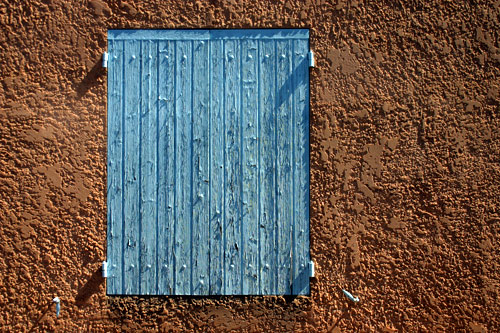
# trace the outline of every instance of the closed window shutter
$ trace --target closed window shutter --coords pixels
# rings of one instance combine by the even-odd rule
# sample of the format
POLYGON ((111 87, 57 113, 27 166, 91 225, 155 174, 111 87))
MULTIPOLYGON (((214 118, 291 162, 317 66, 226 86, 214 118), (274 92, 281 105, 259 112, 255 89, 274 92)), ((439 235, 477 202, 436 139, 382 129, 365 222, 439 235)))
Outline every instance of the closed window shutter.
POLYGON ((309 294, 309 40, 309 31, 304 29, 262 30, 108 30, 108 168, 107 295, 292 295, 309 294))

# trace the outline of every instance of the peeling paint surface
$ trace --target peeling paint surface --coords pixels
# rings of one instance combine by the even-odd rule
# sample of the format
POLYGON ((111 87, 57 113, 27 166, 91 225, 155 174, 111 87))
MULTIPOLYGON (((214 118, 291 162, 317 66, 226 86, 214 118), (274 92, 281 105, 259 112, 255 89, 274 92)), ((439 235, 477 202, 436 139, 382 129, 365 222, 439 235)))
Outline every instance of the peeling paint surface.
POLYGON ((309 294, 309 105, 308 30, 231 30, 109 30, 108 35, 109 64, 108 77, 108 260, 111 266, 106 288, 109 295, 272 295, 309 294))

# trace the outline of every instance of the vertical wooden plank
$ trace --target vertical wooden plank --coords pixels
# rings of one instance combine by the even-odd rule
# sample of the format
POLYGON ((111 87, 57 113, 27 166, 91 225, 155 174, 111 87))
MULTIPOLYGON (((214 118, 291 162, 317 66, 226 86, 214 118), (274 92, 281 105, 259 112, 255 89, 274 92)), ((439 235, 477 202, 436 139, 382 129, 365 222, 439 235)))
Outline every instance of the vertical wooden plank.
POLYGON ((308 267, 309 261, 309 72, 307 55, 308 55, 308 40, 298 40, 294 42, 293 67, 293 95, 294 129, 293 144, 294 164, 294 182, 293 186, 294 200, 294 240, 293 265, 294 269, 293 274, 293 294, 297 295, 310 294, 308 267))
POLYGON ((192 41, 178 41, 176 44, 176 78, 175 82, 176 122, 176 198, 175 207, 176 211, 175 222, 176 220, 175 233, 176 233, 174 254, 175 258, 175 285, 174 294, 179 295, 189 295, 191 292, 191 280, 192 268, 191 264, 192 200, 192 91, 192 41))
POLYGON ((241 216, 240 212, 241 206, 241 165, 240 156, 241 152, 240 127, 240 53, 237 40, 224 40, 225 48, 224 52, 225 68, 225 124, 226 128, 225 135, 225 150, 226 154, 225 163, 225 266, 225 282, 224 294, 241 294, 241 254, 240 249, 241 245, 241 216))
POLYGON ((157 226, 156 192, 157 184, 157 117, 156 106, 158 101, 157 90, 157 44, 152 41, 143 41, 141 48, 141 76, 140 80, 141 84, 140 144, 140 225, 139 229, 140 239, 140 294, 145 295, 156 294, 157 281, 156 278, 156 268, 157 250, 156 246, 157 226))
POLYGON ((210 295, 221 295, 223 292, 223 286, 224 254, 223 250, 224 202, 224 137, 225 133, 224 112, 223 106, 224 100, 224 63, 223 44, 222 40, 212 40, 210 43, 210 76, 209 80, 210 98, 210 200, 210 258, 209 262, 210 266, 210 295))
POLYGON ((258 180, 258 132, 258 92, 257 77, 258 65, 257 40, 241 40, 242 78, 242 135, 243 141, 242 145, 243 149, 242 154, 242 176, 241 174, 243 192, 242 193, 242 229, 243 287, 242 294, 249 295, 255 295, 259 294, 259 283, 258 278, 259 272, 258 233, 259 229, 258 224, 258 189, 259 185, 258 180))
POLYGON ((275 108, 276 100, 275 96, 276 86, 275 77, 276 73, 274 41, 270 40, 259 41, 260 46, 259 55, 260 66, 259 73, 260 77, 259 82, 259 94, 260 112, 259 116, 260 142, 260 165, 259 174, 261 187, 260 188, 260 222, 259 226, 260 240, 260 261, 261 265, 260 274, 260 279, 261 293, 265 295, 274 294, 276 290, 275 278, 277 273, 276 267, 275 248, 275 183, 275 176, 276 160, 275 151, 276 147, 275 130, 275 108))
POLYGON ((277 243, 277 263, 278 271, 276 276, 277 280, 277 289, 276 294, 291 294, 291 254, 292 208, 292 202, 291 143, 291 88, 291 79, 290 70, 291 66, 290 41, 286 40, 279 40, 276 42, 277 52, 277 102, 276 106, 277 118, 277 196, 277 208, 276 231, 278 236, 277 243))
POLYGON ((193 149, 192 161, 193 169, 193 215, 192 222, 193 228, 192 235, 193 239, 192 254, 193 285, 192 292, 193 295, 208 295, 209 285, 209 197, 208 189, 209 185, 209 154, 209 93, 207 84, 208 80, 208 41, 193 41, 193 48, 193 149))
POLYGON ((123 294, 139 294, 139 288, 139 185, 139 133, 140 93, 140 79, 141 75, 140 60, 140 41, 132 41, 125 41, 125 50, 124 65, 126 68, 124 80, 125 84, 125 121, 124 128, 125 134, 124 169, 124 218, 123 271, 124 275, 123 288, 123 294))
POLYGON ((112 295, 120 294, 122 291, 122 244, 123 232, 122 228, 123 220, 123 196, 123 180, 122 176, 123 170, 123 160, 122 156, 123 144, 123 103, 122 99, 123 93, 123 41, 118 41, 110 40, 108 46, 110 57, 108 72, 108 112, 107 117, 108 148, 107 183, 108 208, 107 215, 107 259, 109 264, 108 269, 107 290, 107 294, 112 295))
POLYGON ((174 93, 175 89, 174 85, 175 79, 175 42, 171 41, 159 41, 159 66, 158 89, 159 93, 158 100, 159 104, 158 113, 158 124, 159 128, 158 147, 158 219, 159 226, 158 231, 158 294, 163 295, 170 295, 173 293, 174 263, 173 251, 174 247, 174 226, 175 222, 174 209, 175 181, 175 165, 176 161, 175 148, 175 110, 174 93))

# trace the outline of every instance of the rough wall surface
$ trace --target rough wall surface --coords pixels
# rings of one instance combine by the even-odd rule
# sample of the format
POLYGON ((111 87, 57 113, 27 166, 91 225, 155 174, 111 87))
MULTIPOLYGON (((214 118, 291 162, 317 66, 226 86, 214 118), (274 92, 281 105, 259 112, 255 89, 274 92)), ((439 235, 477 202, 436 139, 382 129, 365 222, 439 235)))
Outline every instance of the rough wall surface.
POLYGON ((165 1, 151 2, 101 1, 13 0, 0 3, 0 309, 0 331, 119 331, 123 330, 196 331, 450 331, 492 332, 500 330, 499 276, 500 190, 500 43, 500 1, 492 1, 245 1, 165 1), (317 67, 311 70, 311 254, 317 265, 317 277, 312 283, 312 296, 287 299, 281 297, 209 298, 106 298, 99 267, 105 256, 106 212, 106 71, 100 67, 100 55, 106 48, 106 30, 118 28, 254 28, 290 27, 311 29, 311 45, 317 56, 317 67), (350 305, 340 290, 346 288, 362 300, 350 305), (55 296, 61 297, 61 315, 57 319, 51 300, 55 296))

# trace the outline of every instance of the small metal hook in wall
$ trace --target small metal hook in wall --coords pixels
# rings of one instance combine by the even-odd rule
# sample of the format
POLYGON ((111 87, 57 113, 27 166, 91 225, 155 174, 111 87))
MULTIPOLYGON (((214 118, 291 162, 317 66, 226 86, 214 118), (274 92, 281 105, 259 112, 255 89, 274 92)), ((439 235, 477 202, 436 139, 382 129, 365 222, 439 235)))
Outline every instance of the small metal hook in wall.
POLYGON ((54 303, 56 303, 56 316, 59 317, 60 311, 60 299, 57 297, 56 296, 53 300, 54 303))
POLYGON ((343 293, 352 301, 355 302, 359 302, 359 297, 355 297, 350 293, 347 291, 343 289, 342 288, 343 293))

